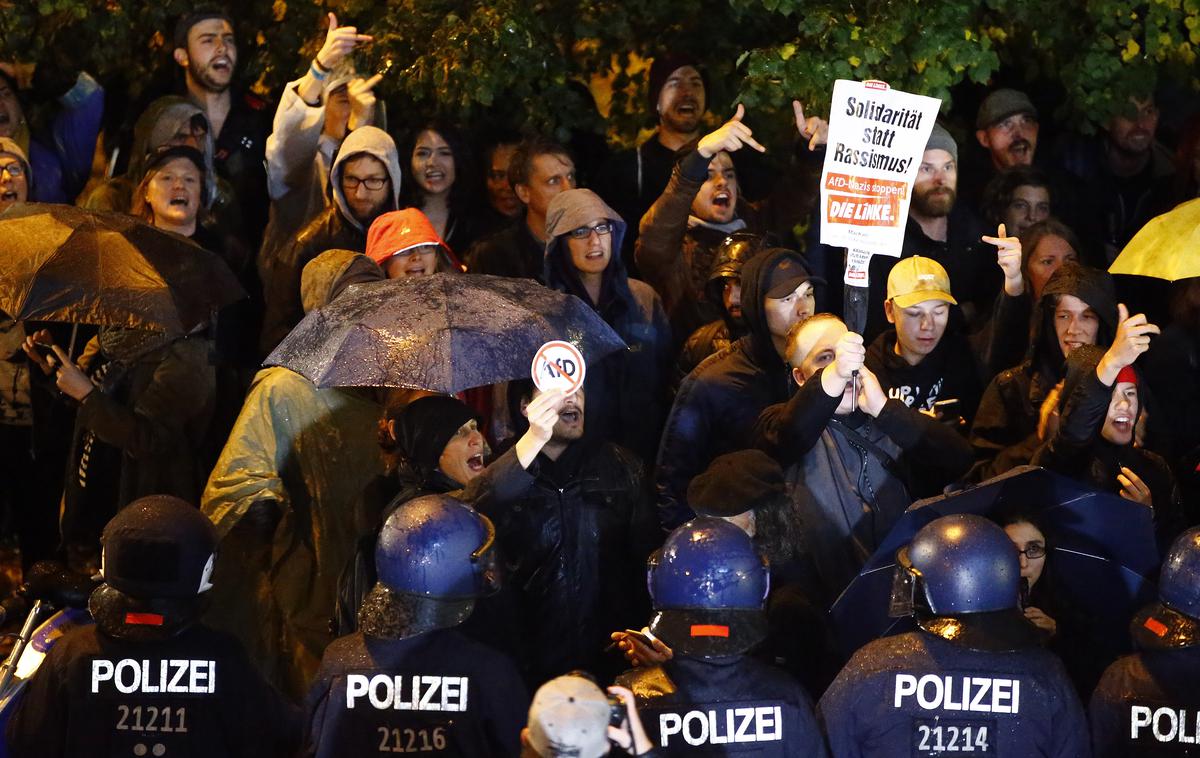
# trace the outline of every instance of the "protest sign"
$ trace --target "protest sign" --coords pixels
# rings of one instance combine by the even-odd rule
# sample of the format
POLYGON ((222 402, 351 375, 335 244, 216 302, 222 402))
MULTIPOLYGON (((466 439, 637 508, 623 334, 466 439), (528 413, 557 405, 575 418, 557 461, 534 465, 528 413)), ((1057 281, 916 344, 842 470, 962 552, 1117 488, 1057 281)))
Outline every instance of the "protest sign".
POLYGON ((543 392, 558 388, 569 396, 582 387, 586 373, 586 364, 580 351, 571 343, 563 341, 550 341, 541 346, 535 355, 531 368, 531 376, 537 388, 543 392))
POLYGON ((822 244, 848 248, 845 284, 861 287, 867 286, 867 270, 870 254, 900 255, 912 189, 928 139, 942 102, 938 99, 890 89, 886 82, 837 80, 833 91, 827 150, 821 178, 822 244))

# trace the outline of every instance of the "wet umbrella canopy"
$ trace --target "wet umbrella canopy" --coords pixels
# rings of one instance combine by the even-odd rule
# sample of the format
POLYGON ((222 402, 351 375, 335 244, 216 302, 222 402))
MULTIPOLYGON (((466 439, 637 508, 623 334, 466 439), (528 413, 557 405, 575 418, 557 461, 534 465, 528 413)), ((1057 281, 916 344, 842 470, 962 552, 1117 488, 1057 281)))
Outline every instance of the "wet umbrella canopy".
POLYGON ((920 528, 945 514, 968 513, 992 517, 1015 505, 1036 513, 1044 528, 1054 565, 1054 580, 1096 623, 1101 632, 1123 637, 1130 614, 1154 596, 1154 585, 1146 578, 1155 574, 1160 560, 1155 540, 1151 509, 1111 493, 1096 491, 1071 479, 1037 467, 1022 466, 968 490, 915 502, 903 515, 871 558, 834 604, 830 612, 843 649, 851 651, 873 639, 908 627, 888 615, 897 550, 908 544, 920 528))
POLYGON ((589 363, 626 346, 594 310, 574 296, 550 290, 531 280, 482 275, 436 274, 431 276, 354 285, 330 304, 309 313, 265 361, 294 370, 321 387, 350 386, 408 387, 450 393, 529 376, 531 360, 540 345, 555 339, 574 343, 589 363))
POLYGON ((125 214, 89 212, 69 205, 15 204, 0 214, 0 236, 5 248, 0 260, 0 310, 17 320, 59 321, 184 334, 210 318, 213 310, 247 297, 224 261, 184 237, 161 230, 125 214))

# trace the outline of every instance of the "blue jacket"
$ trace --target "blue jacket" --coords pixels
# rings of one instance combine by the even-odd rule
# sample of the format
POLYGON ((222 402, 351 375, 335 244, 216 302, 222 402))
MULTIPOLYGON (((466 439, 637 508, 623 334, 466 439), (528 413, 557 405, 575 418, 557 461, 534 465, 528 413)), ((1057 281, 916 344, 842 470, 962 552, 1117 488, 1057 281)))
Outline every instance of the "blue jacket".
POLYGON ((818 714, 835 758, 880 758, 898 756, 939 756, 951 752, 1009 758, 1087 758, 1090 752, 1084 711, 1059 659, 1041 647, 1002 653, 969 650, 921 630, 874 641, 858 650, 818 703, 818 714))
POLYGON ((640 717, 658 755, 756 755, 764 758, 794 756, 821 758, 828 755, 813 713, 812 702, 802 686, 780 669, 745 656, 704 659, 679 656, 659 666, 632 670, 618 678, 617 683, 629 688, 635 695, 640 717))
POLYGON ((1140 756, 1200 755, 1200 647, 1147 651, 1119 659, 1106 670, 1090 701, 1089 711, 1094 755, 1098 758, 1116 758, 1140 756))
POLYGON ((518 755, 520 730, 524 725, 529 698, 513 664, 503 655, 448 628, 397 640, 368 637, 360 632, 335 640, 325 652, 320 670, 307 700, 306 756, 326 757, 409 752, 432 752, 444 757, 483 758, 518 755))

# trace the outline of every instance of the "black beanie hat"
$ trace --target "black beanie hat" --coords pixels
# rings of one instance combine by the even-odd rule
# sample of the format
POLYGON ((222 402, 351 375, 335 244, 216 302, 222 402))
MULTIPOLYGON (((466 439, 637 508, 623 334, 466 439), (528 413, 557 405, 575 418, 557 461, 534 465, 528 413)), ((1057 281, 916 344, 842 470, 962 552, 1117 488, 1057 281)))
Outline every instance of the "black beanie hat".
POLYGON ((395 418, 395 436, 399 452, 412 464, 426 472, 431 472, 436 468, 444 448, 462 426, 470 420, 481 421, 475 411, 456 398, 447 396, 428 396, 417 399, 405 406, 395 418))
POLYGON ((174 47, 187 50, 188 35, 192 27, 201 22, 211 19, 220 19, 229 23, 231 27, 235 25, 229 14, 219 9, 212 8, 193 11, 179 18, 176 24, 174 32, 174 47))
POLYGON ((700 72, 705 85, 706 95, 708 87, 708 81, 695 58, 685 53, 668 53, 655 58, 651 66, 648 78, 648 88, 647 92, 649 109, 650 114, 655 114, 660 92, 667 80, 673 72, 685 66, 692 66, 700 72))
POLYGON ((769 506, 786 492, 783 472, 778 462, 761 450, 744 450, 717 457, 703 473, 692 479, 687 490, 688 505, 700 516, 732 517, 761 506, 769 506))

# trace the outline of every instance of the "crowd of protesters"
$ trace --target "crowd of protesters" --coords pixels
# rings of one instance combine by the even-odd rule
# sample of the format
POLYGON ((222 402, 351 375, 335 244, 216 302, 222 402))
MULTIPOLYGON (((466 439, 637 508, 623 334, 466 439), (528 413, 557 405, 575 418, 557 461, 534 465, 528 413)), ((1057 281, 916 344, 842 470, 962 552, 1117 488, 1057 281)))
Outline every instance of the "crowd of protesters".
MULTIPOLYGON (((191 732, 225 731, 197 744, 201 755, 344 755, 366 735, 370 750, 454 755, 603 755, 564 751, 597 738, 553 721, 612 709, 595 681, 629 707, 598 743, 637 754, 673 754, 726 739, 729 755, 740 750, 727 727, 699 705, 676 723, 666 716, 643 729, 635 709, 736 700, 755 714, 747 751, 784 733, 777 756, 910 754, 909 730, 872 746, 853 736, 852 712, 878 686, 865 673, 882 657, 908 660, 918 642, 903 636, 850 657, 826 613, 887 539, 913 502, 1038 466, 1141 507, 1161 556, 1200 518, 1200 277, 1174 283, 1109 274, 1117 253, 1152 218, 1200 196, 1200 111, 1176 121, 1165 145, 1154 93, 1145 92, 1095 134, 1038 141, 1044 113, 1019 89, 993 88, 973 114, 949 111, 921 158, 900 256, 871 258, 866 325, 856 334, 842 312, 843 251, 822 245, 818 185, 828 123, 794 102, 794 147, 785 157, 766 154, 752 133, 759 116, 740 105, 730 117, 710 103, 704 62, 665 52, 650 67, 647 106, 658 127, 634 150, 582 155, 544 134, 487 133, 478 145, 458 126, 435 120, 394 135, 367 77, 352 64, 371 37, 330 14, 327 38, 309 66, 272 103, 237 86, 239 52, 231 19, 218 11, 180 19, 173 38, 179 88, 146 105, 126 135, 104 120, 105 91, 89 74, 34 78, 43 113, 32 118, 28 83, 0 66, 0 224, 6 209, 43 202, 132 215, 219 254, 250 296, 188 334, 0 319, 0 524, 19 541, 23 561, 61 559, 75 573, 102 572, 104 603, 92 600, 100 633, 71 647, 75 656, 146 656, 122 645, 158 641, 180 660, 212 647, 209 664, 238 671, 237 701, 218 715, 196 715, 191 732), (526 379, 445 396, 419 389, 317 387, 302 375, 262 361, 308 314, 337 300, 354 284, 467 273, 530 279, 578 298, 607 322, 628 347, 589 364, 584 389, 543 392, 526 379), (115 557, 130 513, 179 525, 172 539, 210 541, 216 561, 193 565, 205 598, 157 636, 129 630, 143 611, 169 618, 176 604, 137 604, 178 589, 123 578, 155 567, 115 557), (487 530, 495 548, 500 591, 466 601, 432 578, 412 579, 395 535, 420 535, 428 521, 487 530), (467 710, 466 681, 489 726, 470 740, 437 720, 392 733, 352 704, 385 697, 375 678, 357 691, 349 671, 372 669, 395 677, 385 698, 416 712, 400 677, 458 659, 462 685, 437 676, 444 710, 467 710), (686 605, 674 590, 704 571, 747 577, 740 560, 770 566, 751 605, 686 605), (686 613, 716 612, 716 627, 753 630, 753 645, 680 640, 686 613), (101 176, 92 170, 97 140, 112 150, 101 176), (706 713, 704 741, 688 731, 690 713, 706 713), (724 547, 688 558, 695 543, 724 547)), ((1051 536, 1036 515, 1036 503, 955 527, 1020 570, 1022 630, 1038 653, 1011 664, 983 665, 988 677, 1055 675, 1021 696, 1046 700, 1040 735, 984 755, 1139 755, 1102 722, 1093 698, 1090 746, 1082 705, 1134 640, 1096 640, 1072 600, 1051 588, 1051 536)), ((58 705, 42 683, 9 729, 14 755, 78 755, 88 720, 50 716, 74 697, 70 668, 58 672, 58 705)), ((922 531, 908 549, 919 582, 922 539, 936 546, 954 533, 922 531)), ((1170 692, 1200 692, 1200 674, 1170 692)), ((190 673, 192 694, 204 691, 204 674, 190 673)))

